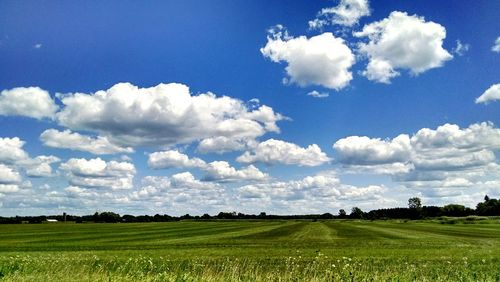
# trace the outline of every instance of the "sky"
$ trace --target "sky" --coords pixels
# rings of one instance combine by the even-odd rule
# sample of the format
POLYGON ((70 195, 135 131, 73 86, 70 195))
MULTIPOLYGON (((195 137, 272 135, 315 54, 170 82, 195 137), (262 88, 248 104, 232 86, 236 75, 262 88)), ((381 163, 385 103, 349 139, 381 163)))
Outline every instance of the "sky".
POLYGON ((357 206, 366 211, 378 208, 405 207, 409 197, 420 197, 424 205, 461 204, 472 208, 486 196, 500 197, 500 22, 498 1, 370 1, 366 0, 284 1, 185 1, 128 1, 0 1, 0 215, 89 214, 99 211, 113 211, 122 214, 167 214, 174 215, 228 212, 287 214, 334 213, 357 206))

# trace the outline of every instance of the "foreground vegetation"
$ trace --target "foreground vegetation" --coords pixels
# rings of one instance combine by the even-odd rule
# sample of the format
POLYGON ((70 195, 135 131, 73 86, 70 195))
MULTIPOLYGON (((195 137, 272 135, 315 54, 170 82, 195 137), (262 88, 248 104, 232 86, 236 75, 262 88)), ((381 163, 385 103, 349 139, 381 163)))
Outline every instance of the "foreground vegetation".
POLYGON ((343 281, 404 280, 433 281, 500 281, 500 219, 473 218, 456 219, 446 218, 429 221, 365 221, 347 220, 303 221, 186 221, 162 223, 96 224, 77 224, 71 223, 8 225, 0 225, 0 276, 3 281, 249 281, 253 280, 274 281, 343 281))

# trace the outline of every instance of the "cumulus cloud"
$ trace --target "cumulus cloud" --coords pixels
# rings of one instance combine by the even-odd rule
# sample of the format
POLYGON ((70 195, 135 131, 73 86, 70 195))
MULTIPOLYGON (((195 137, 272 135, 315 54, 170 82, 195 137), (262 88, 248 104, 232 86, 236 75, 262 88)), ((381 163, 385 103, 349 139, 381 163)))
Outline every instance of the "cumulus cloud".
POLYGON ((58 157, 41 155, 36 157, 32 159, 23 160, 20 164, 24 167, 26 171, 26 175, 33 177, 47 177, 54 176, 52 169, 51 164, 60 162, 61 161, 58 157))
POLYGON ((247 180, 254 181, 265 180, 270 176, 260 171, 256 166, 250 165, 239 170, 231 166, 228 162, 224 161, 215 161, 208 164, 204 169, 207 174, 204 180, 219 180, 224 181, 247 180))
POLYGON ((197 168, 205 172, 204 180, 209 181, 226 181, 247 180, 251 181, 262 180, 266 180, 269 176, 261 171, 253 165, 248 166, 238 170, 225 161, 215 161, 208 163, 198 158, 190 158, 186 155, 174 150, 168 151, 156 152, 149 155, 148 162, 149 167, 154 169, 175 168, 197 168))
POLYGON ((285 69, 289 78, 285 79, 291 83, 294 83, 302 87, 310 85, 319 85, 331 89, 339 90, 347 86, 352 79, 352 74, 350 70, 355 61, 355 57, 343 39, 335 37, 333 34, 328 32, 309 38, 302 36, 294 38, 289 36, 278 28, 279 32, 275 29, 271 30, 272 34, 268 38, 267 44, 260 50, 263 56, 268 58, 275 63, 286 62, 287 65, 285 69))
POLYGON ((399 75, 398 69, 408 69, 413 75, 417 75, 430 69, 440 67, 448 60, 452 59, 452 55, 442 47, 443 41, 446 36, 446 30, 442 25, 429 21, 425 21, 425 19, 416 15, 409 15, 404 12, 394 11, 385 19, 365 25, 362 31, 353 33, 357 37, 366 37, 369 39, 368 43, 359 43, 359 52, 368 57, 369 61, 367 68, 362 74, 370 80, 389 84, 391 79, 399 75))
POLYGON ((306 94, 309 96, 316 98, 324 98, 329 97, 329 93, 325 92, 319 92, 315 90, 312 91, 306 94))
POLYGON ((40 139, 44 144, 44 145, 49 147, 66 149, 83 151, 99 155, 104 154, 127 153, 131 153, 135 151, 130 147, 122 147, 111 143, 107 137, 97 136, 98 137, 93 137, 82 135, 76 132, 72 132, 69 130, 60 131, 55 129, 47 129, 40 135, 40 139))
POLYGON ((332 147, 338 152, 341 162, 347 164, 370 165, 379 164, 385 164, 398 162, 403 163, 408 161, 411 153, 410 139, 408 135, 403 134, 391 140, 382 140, 378 138, 371 138, 364 136, 352 136, 338 140, 332 147))
POLYGON ((71 158, 67 162, 60 164, 60 169, 66 172, 66 177, 71 185, 84 188, 100 188, 116 190, 125 189, 129 189, 133 187, 133 180, 136 170, 133 164, 128 162, 123 162, 111 161, 107 162, 99 158, 91 159, 90 160, 84 159, 71 158))
POLYGON ((364 200, 376 198, 387 189, 382 186, 378 186, 374 185, 365 187, 359 187, 350 185, 342 184, 336 175, 330 174, 319 174, 314 176, 308 176, 300 180, 280 181, 266 183, 246 185, 238 188, 238 194, 241 199, 262 199, 270 201, 279 201, 283 200, 290 201, 299 201, 303 200, 310 201, 316 204, 319 202, 332 202, 338 200, 364 200))
POLYGON ((210 153, 212 152, 220 154, 227 152, 236 151, 241 151, 247 148, 255 146, 255 144, 258 142, 254 140, 232 139, 227 137, 221 136, 211 138, 207 138, 200 141, 197 147, 197 151, 201 153, 210 153))
POLYGON ((500 51, 500 35, 495 41, 494 45, 493 45, 491 50, 494 52, 495 52, 499 53, 500 51))
POLYGON ((384 140, 373 138, 353 136, 339 140, 333 146, 339 155, 340 162, 350 171, 370 172, 392 175, 393 179, 402 183, 408 187, 448 188, 460 186, 465 187, 472 186, 471 183, 478 187, 490 177, 500 177, 500 170, 495 153, 500 149, 500 130, 491 123, 484 122, 470 125, 467 129, 451 124, 445 124, 434 129, 425 128, 421 129, 411 137, 403 134, 391 140, 384 140))
POLYGON ((18 171, 17 171, 10 167, 0 163, 0 184, 2 185, 9 184, 13 184, 20 183, 22 180, 21 176, 18 171))
POLYGON ((500 100, 500 83, 496 83, 498 84, 494 84, 487 89, 484 93, 475 100, 475 103, 479 103, 488 104, 488 103, 493 101, 500 100))
POLYGON ((206 162, 198 158, 194 158, 190 159, 187 155, 181 153, 175 150, 171 150, 167 151, 155 152, 149 155, 148 160, 148 166, 153 169, 176 168, 202 168, 206 166, 206 162))
POLYGON ((27 176, 34 177, 48 177, 53 175, 51 164, 61 161, 60 159, 54 156, 47 156, 41 155, 34 158, 31 158, 23 148, 25 142, 17 137, 9 138, 0 138, 0 164, 3 164, 15 167, 18 169, 24 169, 27 176))
POLYGON ((23 181, 21 174, 14 167, 10 166, 0 163, 0 197, 2 194, 15 193, 19 192, 23 189, 31 188, 31 181, 23 181))
POLYGON ((302 148, 295 144, 279 140, 269 139, 257 145, 252 152, 247 151, 236 159, 241 163, 247 163, 262 162, 268 164, 278 164, 278 163, 290 165, 309 166, 318 166, 329 162, 330 158, 323 152, 318 145, 314 144, 310 145, 306 148, 302 148))
POLYGON ((225 96, 218 97, 211 93, 206 93, 192 96, 187 85, 174 83, 162 84, 148 88, 140 88, 129 83, 119 83, 107 90, 98 91, 93 94, 77 93, 60 95, 64 107, 57 115, 57 119, 60 125, 76 130, 86 130, 97 133, 101 136, 108 138, 109 142, 123 146, 160 145, 168 145, 186 143, 190 143, 197 140, 221 136, 237 139, 254 139, 270 131, 280 132, 276 122, 285 119, 282 115, 275 113, 272 108, 263 105, 255 109, 249 109, 242 101, 225 96))
POLYGON ((143 178, 142 182, 142 186, 138 189, 130 193, 127 197, 131 202, 136 202, 142 204, 146 203, 155 207, 156 209, 161 208, 168 208, 173 211, 191 212, 198 213, 201 211, 208 212, 218 212, 227 202, 228 196, 224 187, 217 183, 213 182, 206 182, 198 180, 189 172, 183 172, 167 177, 148 176, 143 178))
POLYGON ((18 162, 29 158, 28 154, 22 148, 24 145, 26 143, 17 137, 10 138, 6 137, 7 138, 0 138, 0 162, 8 164, 14 164, 18 162))
POLYGON ((11 116, 24 116, 37 119, 48 118, 53 118, 58 109, 58 107, 50 96, 48 92, 38 87, 20 87, 0 92, 0 115, 11 116))
POLYGON ((309 21, 309 29, 320 29, 328 25, 340 25, 350 27, 356 25, 361 17, 368 16, 370 15, 370 10, 368 0, 341 0, 338 6, 334 7, 324 8, 318 13, 317 17, 313 20, 309 21))

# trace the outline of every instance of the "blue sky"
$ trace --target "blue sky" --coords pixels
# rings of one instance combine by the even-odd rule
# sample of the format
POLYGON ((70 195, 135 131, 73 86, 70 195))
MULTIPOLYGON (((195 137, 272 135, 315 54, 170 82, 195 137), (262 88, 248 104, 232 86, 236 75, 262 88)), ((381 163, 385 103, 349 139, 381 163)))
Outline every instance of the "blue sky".
POLYGON ((337 212, 357 205, 363 209, 404 206, 409 197, 420 196, 427 205, 457 203, 472 206, 487 194, 494 198, 500 194, 500 128, 500 75, 499 3, 495 1, 396 1, 370 2, 363 0, 323 1, 220 1, 158 1, 145 4, 136 2, 84 2, 4 1, 0 3, 0 184, 0 211, 1 215, 70 213, 83 214, 106 210, 136 214, 199 214, 226 211, 286 213, 337 212))

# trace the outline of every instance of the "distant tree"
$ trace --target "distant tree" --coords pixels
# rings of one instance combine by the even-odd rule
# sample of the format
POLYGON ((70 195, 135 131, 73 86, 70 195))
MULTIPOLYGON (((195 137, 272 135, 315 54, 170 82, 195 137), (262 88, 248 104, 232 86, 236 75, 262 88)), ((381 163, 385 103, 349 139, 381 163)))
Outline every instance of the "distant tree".
POLYGON ((364 215, 364 213, 361 209, 357 207, 353 207, 351 211, 350 217, 356 219, 362 219, 364 215))
POLYGON ((420 209, 422 206, 421 199, 417 197, 413 197, 408 200, 408 207, 411 209, 420 209))
POLYGON ((450 205, 445 205, 442 209, 442 211, 443 215, 448 216, 458 217, 462 216, 466 216, 474 214, 474 210, 473 210, 462 205, 454 204, 448 204, 450 205))
POLYGON ((99 221, 109 223, 115 223, 121 221, 121 218, 119 214, 112 212, 103 212, 99 214, 99 221))
POLYGON ((261 212, 259 215, 260 218, 266 218, 267 215, 266 212, 261 212))
POLYGON ((330 213, 325 213, 321 215, 320 214, 320 218, 323 219, 332 219, 333 217, 334 216, 330 213))
POLYGON ((100 222, 100 216, 98 212, 95 212, 93 216, 92 215, 92 220, 95 222, 100 222))
POLYGON ((341 218, 345 218, 346 216, 347 215, 345 210, 344 209, 340 209, 338 215, 339 213, 339 217, 341 218))
POLYGON ((479 215, 490 215, 488 216, 500 215, 500 200, 499 200, 485 196, 485 201, 481 203, 478 203, 476 207, 476 214, 479 215))

